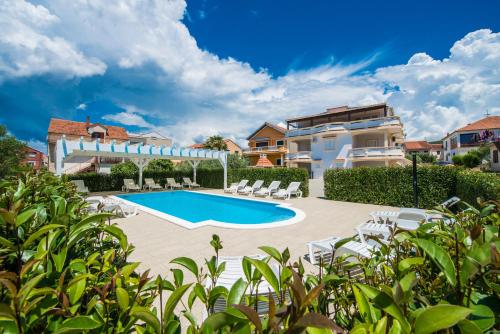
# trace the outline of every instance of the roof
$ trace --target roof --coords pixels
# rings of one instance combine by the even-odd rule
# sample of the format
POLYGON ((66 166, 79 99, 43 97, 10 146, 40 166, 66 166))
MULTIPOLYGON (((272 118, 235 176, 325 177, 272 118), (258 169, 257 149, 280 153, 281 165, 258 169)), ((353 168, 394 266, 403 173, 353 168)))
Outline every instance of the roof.
POLYGON ((322 113, 304 116, 292 118, 285 120, 288 122, 295 121, 312 118, 327 115, 346 112, 348 111, 352 111, 376 109, 383 107, 387 107, 387 103, 378 103, 380 104, 376 104, 356 107, 342 106, 330 108, 328 108, 326 112, 322 112, 322 113))
POLYGON ((41 151, 30 146, 25 145, 25 150, 28 151, 35 151, 43 155, 45 155, 45 153, 41 152, 41 151))
POLYGON ((287 130, 284 128, 278 125, 273 124, 268 122, 266 122, 263 124, 249 136, 248 135, 247 140, 249 140, 253 137, 260 131, 264 128, 267 127, 273 128, 275 130, 281 133, 285 134, 287 130))
POLYGON ((190 148, 197 149, 202 149, 204 148, 204 144, 202 143, 195 143, 197 144, 193 144, 189 146, 190 148))
POLYGON ((87 125, 87 122, 78 122, 67 120, 62 119, 52 118, 49 125, 48 133, 60 134, 80 136, 89 137, 90 135, 87 130, 88 127, 96 126, 98 125, 106 128, 108 133, 107 134, 109 138, 113 139, 128 140, 128 135, 125 129, 121 127, 104 125, 97 123, 87 125))
POLYGON ((147 138, 167 139, 169 139, 169 138, 164 136, 161 134, 157 132, 141 133, 132 133, 128 132, 128 135, 132 137, 147 138))
POLYGON ((232 140, 228 138, 223 140, 225 141, 224 142, 227 144, 229 142, 230 142, 234 145, 241 149, 241 148, 237 143, 232 140))
POLYGON ((433 147, 426 141, 405 141, 404 144, 405 150, 409 151, 422 150, 429 150, 433 147))
POLYGON ((500 116, 489 116, 487 117, 479 120, 475 122, 469 124, 463 127, 456 130, 455 131, 455 132, 462 131, 473 131, 477 130, 496 129, 500 129, 500 116))
POLYGON ((255 166, 256 167, 274 167, 274 166, 270 160, 265 156, 261 156, 257 162, 255 166))

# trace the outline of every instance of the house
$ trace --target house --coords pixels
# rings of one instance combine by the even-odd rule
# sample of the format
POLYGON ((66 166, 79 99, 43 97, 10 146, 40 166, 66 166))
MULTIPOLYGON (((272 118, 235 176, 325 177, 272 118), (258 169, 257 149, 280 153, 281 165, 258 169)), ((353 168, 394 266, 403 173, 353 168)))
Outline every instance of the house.
POLYGON ((423 141, 405 141, 402 146, 406 154, 420 153, 424 153, 432 155, 436 157, 436 159, 441 160, 442 148, 442 143, 431 142, 423 141))
POLYGON ((38 170, 45 166, 45 154, 42 152, 38 150, 28 146, 26 146, 25 149, 26 154, 23 163, 31 166, 34 170, 38 170))
POLYGON ((140 134, 130 133, 129 131, 128 135, 129 137, 129 141, 131 145, 141 143, 145 145, 150 145, 148 144, 159 146, 172 147, 172 139, 164 136, 156 132, 152 132, 140 134))
MULTIPOLYGON (((242 148, 232 140, 227 138, 228 139, 224 139, 225 144, 226 142, 227 148, 227 149, 230 153, 231 154, 242 154, 242 148)), ((204 144, 202 143, 196 143, 198 144, 193 144, 188 147, 192 148, 197 149, 202 149, 204 148, 204 144)))
MULTIPOLYGON (((68 140, 81 140, 88 142, 99 140, 100 143, 112 143, 110 142, 120 143, 128 141, 129 137, 126 130, 122 127, 105 125, 98 123, 91 123, 89 117, 87 116, 86 122, 79 122, 54 118, 50 120, 47 139, 48 149, 48 166, 50 171, 55 171, 56 151, 56 142, 64 136, 68 140)), ((80 157, 65 163, 63 173, 68 174, 72 174, 89 171, 108 173, 112 165, 123 161, 122 159, 112 158, 80 157)))
POLYGON ((287 142, 285 137, 286 129, 280 126, 267 122, 265 122, 247 138, 248 142, 248 148, 243 150, 243 156, 248 158, 250 166, 262 167, 285 166, 285 157, 288 151, 287 148, 287 142))
POLYGON ((494 141, 500 137, 500 116, 489 116, 455 130, 447 135, 442 139, 443 145, 443 153, 444 161, 451 163, 453 156, 460 154, 464 154, 471 150, 476 149, 486 142, 490 141, 494 141))
POLYGON ((404 138, 402 123, 391 107, 383 103, 373 105, 356 107, 342 106, 328 109, 322 113, 294 118, 286 120, 287 124, 286 139, 289 151, 286 157, 287 166, 305 168, 313 178, 322 178, 325 171, 332 168, 349 168, 363 166, 388 166, 407 163, 401 146, 404 138))

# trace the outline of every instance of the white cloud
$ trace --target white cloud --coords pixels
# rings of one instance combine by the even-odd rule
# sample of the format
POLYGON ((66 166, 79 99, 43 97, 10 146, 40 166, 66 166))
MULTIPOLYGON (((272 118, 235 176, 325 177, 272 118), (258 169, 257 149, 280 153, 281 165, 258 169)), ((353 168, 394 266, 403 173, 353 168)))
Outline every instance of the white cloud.
POLYGON ((78 110, 86 110, 87 106, 85 103, 83 103, 79 104, 76 108, 78 110))
POLYGON ((71 43, 57 35, 48 36, 50 26, 59 23, 59 18, 51 13, 42 5, 34 5, 23 0, 7 0, 0 3, 0 79, 7 77, 19 77, 54 72, 72 76, 88 76, 96 74, 101 74, 106 70, 106 65, 95 57, 87 57, 81 52, 74 48, 71 43))
POLYGON ((35 6, 20 0, 14 3, 17 9, 11 9, 0 15, 7 27, 7 36, 0 37, 0 72, 15 76, 57 72, 80 76, 99 74, 105 71, 106 63, 125 70, 155 65, 162 73, 157 75, 158 88, 175 92, 176 104, 166 101, 158 101, 155 106, 138 104, 134 99, 121 101, 125 112, 105 115, 104 119, 151 129, 160 129, 181 144, 189 144, 201 135, 206 136, 218 133, 241 140, 264 121, 278 122, 294 116, 322 112, 328 107, 340 105, 360 105, 387 101, 403 119, 409 138, 438 138, 454 128, 481 117, 487 109, 494 111, 500 104, 500 34, 485 30, 472 32, 454 44, 450 50, 450 56, 444 59, 435 59, 425 52, 416 53, 404 64, 380 68, 371 74, 362 71, 375 60, 371 58, 353 64, 331 63, 302 71, 293 71, 275 79, 265 70, 255 70, 248 64, 232 58, 223 59, 200 48, 181 20, 187 14, 185 1, 143 0, 80 1, 48 0, 43 5, 35 6), (387 87, 398 87, 389 93, 383 93, 387 87), (20 52, 21 46, 29 52, 20 52), (6 44, 14 51, 6 50, 6 44))

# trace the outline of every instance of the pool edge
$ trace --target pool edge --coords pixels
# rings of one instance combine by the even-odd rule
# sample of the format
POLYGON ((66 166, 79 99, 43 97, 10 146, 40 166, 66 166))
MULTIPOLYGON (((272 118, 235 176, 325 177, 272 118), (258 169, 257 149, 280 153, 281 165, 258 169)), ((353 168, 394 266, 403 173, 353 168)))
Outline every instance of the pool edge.
POLYGON ((190 192, 236 199, 249 201, 253 201, 276 204, 277 207, 289 209, 295 213, 295 216, 286 220, 276 222, 257 224, 236 224, 228 223, 212 220, 207 220, 197 223, 193 223, 175 216, 170 215, 160 211, 150 208, 122 198, 115 195, 109 196, 116 200, 121 201, 129 205, 136 207, 140 210, 157 217, 161 218, 185 228, 190 229, 194 229, 206 226, 211 226, 232 229, 263 229, 274 228, 292 225, 302 221, 306 218, 306 214, 301 210, 293 207, 291 203, 283 203, 265 199, 247 198, 241 198, 223 194, 218 194, 185 190, 190 192))

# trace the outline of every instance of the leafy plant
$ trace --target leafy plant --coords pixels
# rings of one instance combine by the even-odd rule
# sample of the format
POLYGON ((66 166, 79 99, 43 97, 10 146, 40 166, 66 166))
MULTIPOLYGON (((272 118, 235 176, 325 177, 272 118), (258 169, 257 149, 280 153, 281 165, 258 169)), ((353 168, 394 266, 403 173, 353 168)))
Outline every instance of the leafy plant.
POLYGON ((24 158, 26 153, 24 149, 25 148, 25 144, 17 140, 15 137, 8 135, 7 128, 3 125, 0 124, 0 178, 2 178, 13 174, 21 169, 21 163, 24 158))

